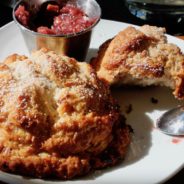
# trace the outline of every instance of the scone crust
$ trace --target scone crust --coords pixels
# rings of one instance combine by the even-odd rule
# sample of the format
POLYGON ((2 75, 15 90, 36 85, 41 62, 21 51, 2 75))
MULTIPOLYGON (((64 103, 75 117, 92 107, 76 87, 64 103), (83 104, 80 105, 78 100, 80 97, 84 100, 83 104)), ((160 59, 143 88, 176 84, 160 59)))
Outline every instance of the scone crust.
POLYGON ((108 87, 105 83, 98 79, 95 72, 88 63, 78 63, 75 59, 64 56, 58 55, 53 52, 42 49, 33 53, 29 58, 24 56, 14 55, 6 59, 0 66, 0 132, 1 136, 0 141, 0 169, 9 172, 29 176, 43 178, 52 177, 62 179, 68 179, 88 173, 90 170, 103 168, 114 164, 125 156, 130 140, 130 129, 125 123, 124 119, 120 114, 119 108, 112 97, 108 87), (106 155, 106 160, 103 156, 106 155))
POLYGON ((153 26, 145 25, 137 29, 131 26, 128 27, 124 30, 119 33, 110 41, 104 43, 100 48, 97 57, 92 59, 91 63, 100 78, 104 80, 110 85, 139 85, 143 86, 156 85, 166 86, 171 88, 175 91, 173 93, 177 99, 184 99, 184 56, 180 49, 176 45, 168 43, 164 28, 160 28, 153 26))

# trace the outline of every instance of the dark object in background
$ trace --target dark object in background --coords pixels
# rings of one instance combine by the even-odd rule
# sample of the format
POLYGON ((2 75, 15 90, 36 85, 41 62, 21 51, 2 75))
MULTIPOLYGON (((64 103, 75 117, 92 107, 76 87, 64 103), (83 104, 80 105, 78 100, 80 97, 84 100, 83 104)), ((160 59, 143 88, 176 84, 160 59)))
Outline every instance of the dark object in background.
POLYGON ((156 25, 159 26, 163 26, 167 28, 167 31, 177 35, 182 35, 184 32, 184 1, 178 0, 172 1, 174 0, 126 0, 126 5, 130 12, 135 16, 141 19, 156 25))
MULTIPOLYGON (((113 1, 115 0, 109 0, 104 2, 104 0, 97 0, 97 1, 100 5, 102 9, 102 18, 114 20, 116 20, 129 23, 138 25, 142 25, 146 24, 158 26, 167 28, 166 29, 168 34, 175 35, 184 35, 184 6, 180 6, 181 12, 181 14, 177 14, 174 16, 166 14, 162 11, 162 7, 160 5, 154 8, 154 9, 155 10, 151 12, 154 13, 154 17, 150 14, 147 13, 147 15, 146 19, 144 19, 140 16, 135 16, 133 12, 131 13, 132 10, 135 5, 133 4, 126 3, 126 0, 119 0, 113 1)), ((147 5, 143 4, 140 8, 144 9, 145 7, 148 9, 153 8, 147 5)), ((176 11, 176 7, 172 8, 174 9, 170 9, 170 11, 175 13, 176 11)))
POLYGON ((12 19, 12 8, 11 8, 7 6, 1 5, 1 0, 0 3, 0 27, 11 21, 12 21, 13 17, 12 19))
POLYGON ((1 2, 0 3, 6 6, 10 7, 14 8, 13 7, 18 0, 1 0, 1 2))

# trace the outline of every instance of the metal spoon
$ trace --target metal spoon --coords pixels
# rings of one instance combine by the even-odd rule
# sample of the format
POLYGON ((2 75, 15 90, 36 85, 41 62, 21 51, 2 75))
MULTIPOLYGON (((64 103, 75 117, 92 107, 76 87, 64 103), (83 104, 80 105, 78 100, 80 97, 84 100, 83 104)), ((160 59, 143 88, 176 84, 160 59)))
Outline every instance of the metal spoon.
POLYGON ((184 135, 184 106, 180 106, 175 108, 174 108, 166 112, 158 119, 157 123, 157 127, 164 133, 169 135, 178 136, 184 135))

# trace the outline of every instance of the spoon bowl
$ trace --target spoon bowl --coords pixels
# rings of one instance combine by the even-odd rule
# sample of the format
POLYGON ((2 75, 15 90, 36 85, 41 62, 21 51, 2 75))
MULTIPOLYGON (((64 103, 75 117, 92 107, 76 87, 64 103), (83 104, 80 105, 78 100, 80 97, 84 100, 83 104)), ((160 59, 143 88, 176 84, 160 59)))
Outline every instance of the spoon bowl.
POLYGON ((157 128, 163 132, 164 133, 169 135, 178 136, 184 135, 184 106, 181 106, 174 108, 166 112, 158 119, 157 124, 157 128))

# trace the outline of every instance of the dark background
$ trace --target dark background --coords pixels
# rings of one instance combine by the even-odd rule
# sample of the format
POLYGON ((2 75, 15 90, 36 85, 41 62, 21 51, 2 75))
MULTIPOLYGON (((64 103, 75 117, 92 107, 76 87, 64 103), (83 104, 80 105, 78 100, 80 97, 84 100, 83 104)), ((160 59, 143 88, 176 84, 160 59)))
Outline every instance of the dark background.
MULTIPOLYGON (((102 9, 102 18, 112 20, 135 24, 139 25, 148 24, 167 27, 166 28, 168 33, 174 35, 184 35, 184 22, 177 23, 176 21, 168 19, 168 18, 163 16, 159 16, 154 20, 145 21, 137 18, 130 13, 125 5, 125 4, 124 0, 97 0, 100 5, 102 9)), ((10 0, 0 0, 0 27, 11 21, 12 21, 12 8, 8 6, 7 2, 10 2, 10 0)), ((184 169, 180 171, 180 172, 167 182, 164 184, 171 184, 178 183, 176 184, 182 183, 184 176, 184 169)), ((160 162, 159 164, 158 162, 158 168, 159 166, 160 162)), ((169 161, 168 159, 168 163, 169 165, 169 161)))
MULTIPOLYGON (((162 10, 155 6, 153 11, 154 16, 149 16, 149 17, 146 21, 135 17, 135 16, 130 13, 126 5, 125 0, 97 0, 99 3, 102 9, 102 18, 107 19, 125 22, 128 23, 130 23, 138 25, 148 24, 153 25, 164 27, 166 27, 167 33, 171 34, 172 35, 184 35, 184 7, 182 8, 183 10, 183 15, 178 17, 179 16, 172 16, 166 13, 162 10), (178 21, 179 19, 180 17, 180 21, 178 21)), ((152 9, 151 7, 147 7, 147 10, 152 11, 152 9)))

